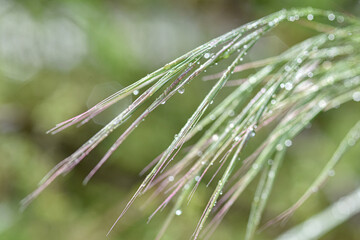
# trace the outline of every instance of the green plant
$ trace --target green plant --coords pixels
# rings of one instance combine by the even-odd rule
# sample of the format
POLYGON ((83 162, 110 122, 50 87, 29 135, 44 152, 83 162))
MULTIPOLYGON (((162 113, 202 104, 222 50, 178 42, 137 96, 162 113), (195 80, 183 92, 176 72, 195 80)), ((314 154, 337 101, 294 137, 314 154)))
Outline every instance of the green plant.
MULTIPOLYGON (((261 173, 247 228, 246 239, 252 239, 258 226, 276 175, 287 147, 292 144, 292 139, 308 125, 319 113, 339 106, 351 100, 360 101, 360 72, 359 61, 360 23, 359 19, 328 11, 307 8, 306 9, 282 10, 233 30, 193 50, 109 97, 82 114, 59 124, 48 132, 56 133, 74 124, 84 124, 110 106, 130 94, 138 95, 137 99, 128 107, 70 156, 55 166, 43 180, 40 186, 21 203, 26 206, 48 186, 57 177, 70 171, 91 151, 114 130, 129 119, 139 107, 148 103, 148 107, 128 127, 84 180, 86 184, 96 172, 134 129, 154 110, 163 104, 177 92, 182 94, 187 84, 210 68, 226 69, 217 74, 207 76, 205 80, 218 79, 209 92, 166 150, 145 169, 152 168, 115 223, 122 217, 136 198, 156 186, 155 195, 166 190, 168 194, 163 202, 149 218, 149 220, 161 209, 174 200, 173 208, 159 233, 159 239, 175 215, 180 215, 184 204, 191 199, 205 174, 214 170, 209 185, 221 173, 219 179, 194 232, 193 238, 197 239, 211 213, 216 211, 215 215, 204 232, 210 234, 244 190, 261 173), (259 39, 284 21, 298 22, 321 32, 294 46, 280 55, 259 61, 242 64, 243 58, 259 39), (244 153, 245 145, 261 130, 270 131, 253 153, 244 153), (236 86, 231 93, 208 112, 218 93, 229 82, 236 86), (183 145, 195 138, 195 143, 185 155, 174 161, 183 145), (230 80, 233 76, 250 69, 256 69, 255 73, 242 80, 230 80), (226 188, 227 192, 221 196, 226 188)), ((347 149, 358 141, 360 134, 360 122, 349 133, 337 151, 311 186, 295 205, 270 223, 286 219, 314 192, 320 187, 347 149)))

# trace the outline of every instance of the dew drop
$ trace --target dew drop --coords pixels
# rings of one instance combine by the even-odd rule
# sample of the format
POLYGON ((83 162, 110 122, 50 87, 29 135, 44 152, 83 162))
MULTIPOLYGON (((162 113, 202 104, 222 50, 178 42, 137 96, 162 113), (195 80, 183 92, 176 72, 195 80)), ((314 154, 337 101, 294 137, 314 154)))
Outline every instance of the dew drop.
POLYGON ((271 102, 272 105, 275 105, 277 101, 274 99, 272 99, 271 102))
POLYGON ((327 102, 324 100, 320 100, 318 104, 320 108, 325 108, 327 106, 327 102))
POLYGON ((179 90, 178 88, 178 93, 183 94, 185 92, 185 88, 180 88, 179 90))
POLYGON ((253 169, 256 169, 260 166, 256 163, 254 163, 252 166, 253 169))
POLYGON ((331 21, 335 20, 335 15, 332 13, 331 12, 328 16, 328 19, 331 21))
POLYGON ((169 183, 170 182, 174 181, 174 176, 169 176, 168 179, 169 183))
POLYGON ((315 18, 314 17, 312 14, 308 14, 307 17, 308 20, 311 21, 315 18))
POLYGON ((215 114, 214 116, 213 114, 209 116, 210 120, 212 120, 212 121, 216 119, 215 114))
POLYGON ((334 176, 335 175, 335 171, 333 170, 329 170, 328 175, 330 176, 334 176))
POLYGON ((196 183, 197 182, 200 180, 200 176, 196 176, 195 179, 196 183))
POLYGON ((180 216, 182 213, 183 212, 179 209, 175 211, 175 214, 178 216, 180 216))
POLYGON ((329 34, 328 37, 329 40, 331 41, 335 39, 335 35, 333 34, 329 34))
POLYGON ((133 92, 133 96, 134 94, 135 96, 139 94, 139 90, 134 90, 133 92))
POLYGON ((204 56, 205 59, 207 59, 211 56, 210 53, 205 53, 204 56))
POLYGON ((289 82, 285 83, 285 86, 284 86, 287 91, 288 89, 288 91, 292 89, 293 88, 293 84, 289 82))
POLYGON ((214 141, 217 141, 219 138, 220 137, 216 134, 215 133, 212 137, 213 142, 214 141))
POLYGON ((285 67, 285 71, 289 72, 291 69, 291 67, 287 65, 285 67))
POLYGON ((355 102, 360 102, 360 92, 358 91, 357 91, 353 93, 352 97, 355 102))
POLYGON ((284 143, 286 147, 290 147, 292 145, 292 141, 289 139, 287 139, 287 141, 286 139, 284 143))
POLYGON ((276 149, 276 150, 280 151, 283 150, 283 145, 279 144, 277 144, 276 149))
POLYGON ((271 159, 268 160, 268 165, 272 165, 273 164, 273 160, 271 159))
POLYGON ((342 16, 338 16, 337 19, 338 22, 340 23, 344 22, 344 17, 342 16))
POLYGON ((211 102, 210 100, 210 105, 213 104, 213 99, 211 102))

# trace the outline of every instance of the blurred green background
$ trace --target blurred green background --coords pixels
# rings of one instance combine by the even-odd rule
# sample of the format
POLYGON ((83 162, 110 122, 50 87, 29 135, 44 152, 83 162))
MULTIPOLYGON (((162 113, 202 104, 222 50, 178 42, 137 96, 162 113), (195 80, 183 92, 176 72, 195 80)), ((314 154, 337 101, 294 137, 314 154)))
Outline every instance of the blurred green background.
MULTIPOLYGON (((34 189, 43 176, 57 163, 69 155, 134 99, 128 97, 111 109, 81 128, 73 127, 53 136, 44 133, 57 123, 81 113, 105 97, 162 66, 176 57, 219 35, 245 23, 284 8, 309 6, 340 11, 360 17, 360 2, 348 0, 310 0, 238 1, 234 0, 218 1, 193 0, 173 1, 156 0, 92 1, 22 1, 0 0, 0 239, 12 240, 31 239, 105 239, 106 233, 142 180, 138 173, 168 145, 195 108, 210 86, 198 78, 182 96, 177 96, 159 109, 125 141, 87 186, 82 185, 83 179, 121 132, 122 128, 115 132, 68 175, 56 181, 21 214, 18 202, 34 189)), ((352 102, 337 109, 324 113, 294 141, 286 156, 264 217, 270 219, 294 203, 306 189, 335 150, 344 135, 360 117, 359 104, 352 102)), ((335 176, 315 195, 300 208, 285 226, 270 228, 258 235, 258 239, 272 239, 286 229, 301 222, 359 186, 360 178, 360 147, 351 150, 337 167, 335 176)), ((159 213, 148 225, 145 221, 160 201, 156 200, 143 209, 145 197, 137 201, 111 234, 111 239, 153 239, 166 215, 166 211, 159 213)), ((249 54, 248 61, 263 58, 282 52, 290 46, 314 34, 300 25, 285 25, 261 40, 249 54)), ((212 239, 242 239, 255 186, 251 186, 226 217, 215 233, 212 239)), ((183 214, 177 217, 163 239, 188 239, 193 231, 210 194, 203 186, 183 214)), ((326 235, 324 239, 357 239, 360 235, 360 216, 356 216, 326 235)))

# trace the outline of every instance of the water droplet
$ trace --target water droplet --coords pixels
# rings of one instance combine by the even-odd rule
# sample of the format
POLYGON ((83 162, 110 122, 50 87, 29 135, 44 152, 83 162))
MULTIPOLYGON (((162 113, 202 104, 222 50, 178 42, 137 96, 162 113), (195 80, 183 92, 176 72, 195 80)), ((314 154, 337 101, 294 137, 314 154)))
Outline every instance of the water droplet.
POLYGON ((205 59, 207 59, 212 55, 209 53, 205 53, 204 56, 205 59))
POLYGON ((284 82, 283 84, 282 82, 280 85, 280 88, 284 88, 285 86, 284 82))
POLYGON ((213 104, 213 100, 211 100, 210 103, 210 105, 213 104))
POLYGON ((301 64, 303 60, 301 58, 297 58, 296 62, 297 60, 297 63, 301 64))
POLYGON ((312 14, 308 14, 307 17, 308 20, 311 21, 315 18, 314 17, 312 14))
POLYGON ((287 65, 286 65, 284 69, 285 69, 285 71, 289 72, 291 69, 291 67, 287 65))
POLYGON ((215 133, 212 137, 213 142, 214 141, 217 141, 219 138, 220 137, 216 134, 215 133))
POLYGON ((134 90, 133 92, 133 96, 134 94, 135 96, 139 94, 139 90, 134 90))
POLYGON ((238 59, 241 61, 243 61, 243 58, 238 59))
POLYGON ((318 192, 319 188, 318 190, 318 186, 317 188, 316 186, 312 188, 313 193, 314 192, 318 192))
POLYGON ((289 82, 285 83, 285 86, 284 86, 287 91, 288 89, 288 91, 292 89, 293 88, 293 84, 289 82))
POLYGON ((272 165, 273 164, 273 160, 271 159, 268 160, 268 165, 272 165))
POLYGON ((202 151, 198 151, 197 154, 197 156, 201 157, 203 153, 202 151))
POLYGON ((271 102, 272 105, 275 105, 277 101, 274 99, 272 99, 271 102))
POLYGON ((328 175, 330 176, 334 176, 335 175, 335 171, 333 170, 329 170, 328 175))
POLYGON ((320 100, 318 104, 320 108, 325 108, 327 106, 327 102, 324 100, 320 100))
POLYGON ((256 169, 260 166, 256 163, 254 163, 252 166, 253 169, 256 169))
POLYGON ((183 94, 185 92, 185 88, 180 88, 179 90, 178 88, 178 93, 183 94))
POLYGON ((292 141, 289 139, 287 139, 287 141, 286 139, 284 143, 286 147, 290 147, 292 145, 292 141))
POLYGON ((308 72, 307 75, 310 79, 311 78, 313 77, 313 73, 312 72, 308 72))
POLYGON ((344 22, 344 17, 342 16, 338 16, 337 19, 338 22, 340 23, 344 22))
POLYGON ((329 40, 331 41, 335 39, 335 35, 333 34, 329 34, 328 37, 329 40))
POLYGON ((197 182, 200 180, 200 176, 196 176, 195 179, 196 183, 197 182))
POLYGON ((249 46, 245 44, 243 47, 245 48, 243 49, 247 49, 248 47, 249 46))
POLYGON ((212 121, 216 119, 216 116, 212 114, 212 115, 209 116, 210 120, 212 120, 212 121))
POLYGON ((182 214, 182 211, 179 209, 175 211, 175 214, 178 216, 182 214))
POLYGON ((234 139, 234 141, 238 142, 240 139, 239 135, 238 137, 237 135, 234 139))
POLYGON ((335 15, 332 13, 331 12, 328 16, 328 19, 331 21, 335 20, 335 15))
POLYGON ((174 181, 174 176, 169 176, 168 179, 169 183, 170 182, 174 181))
POLYGON ((236 113, 232 110, 231 109, 228 113, 229 116, 234 116, 235 114, 236 113))
POLYGON ((358 91, 356 92, 354 92, 352 96, 353 100, 356 102, 360 102, 360 92, 358 91))
POLYGON ((279 151, 283 150, 283 145, 281 144, 277 144, 276 149, 277 150, 279 151))
POLYGON ((202 165, 206 165, 204 164, 207 162, 203 161, 201 163, 202 165))

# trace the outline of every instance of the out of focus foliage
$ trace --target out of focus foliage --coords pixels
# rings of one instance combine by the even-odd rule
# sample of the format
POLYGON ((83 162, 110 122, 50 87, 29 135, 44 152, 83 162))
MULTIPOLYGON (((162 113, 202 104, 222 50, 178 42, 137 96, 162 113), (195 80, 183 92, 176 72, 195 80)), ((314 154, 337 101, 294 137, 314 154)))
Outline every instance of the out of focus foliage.
MULTIPOLYGON (((205 82, 197 81, 183 94, 157 110, 115 153, 86 188, 81 185, 82 180, 116 138, 116 133, 97 148, 72 172, 52 185, 23 213, 18 213, 19 201, 35 187, 38 182, 54 165, 74 151, 106 122, 133 100, 128 97, 96 119, 85 128, 72 128, 52 137, 44 133, 59 122, 83 111, 117 90, 131 83, 181 54, 208 40, 244 23, 283 8, 309 6, 340 11, 360 16, 360 1, 279 1, 204 1, 198 0, 176 1, 22 1, 0 0, 0 239, 102 239, 141 179, 138 175, 142 168, 164 150, 210 87, 205 82)), ((298 199, 332 154, 346 132, 360 117, 359 104, 349 103, 340 108, 322 114, 311 127, 296 138, 288 152, 264 217, 269 218, 284 210, 298 199)), ((353 148, 336 168, 336 176, 328 181, 325 187, 299 209, 284 228, 271 228, 259 234, 258 239, 271 239, 279 233, 320 211, 343 195, 349 193, 359 185, 360 177, 359 148, 353 148)), ((147 225, 146 218, 159 203, 155 198, 148 209, 140 210, 145 201, 138 201, 112 234, 112 239, 151 239, 157 234, 159 223, 163 221, 161 213, 147 225)), ((244 60, 251 61, 276 54, 315 33, 301 26, 295 28, 284 25, 258 43, 244 60)), ((244 233, 254 190, 253 186, 226 217, 212 239, 232 239, 244 233)), ((171 226, 167 234, 181 239, 190 236, 209 196, 205 188, 200 188, 188 211, 171 226)), ((331 232, 325 239, 356 239, 360 234, 360 217, 356 216, 331 232)))

